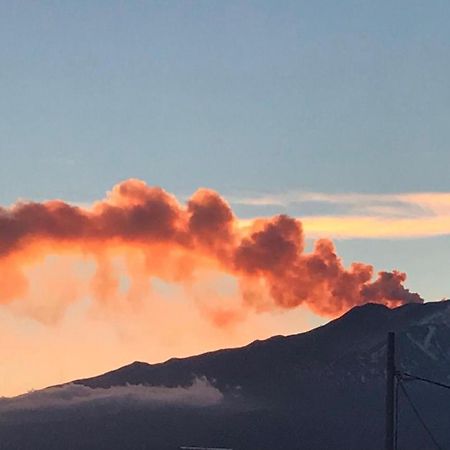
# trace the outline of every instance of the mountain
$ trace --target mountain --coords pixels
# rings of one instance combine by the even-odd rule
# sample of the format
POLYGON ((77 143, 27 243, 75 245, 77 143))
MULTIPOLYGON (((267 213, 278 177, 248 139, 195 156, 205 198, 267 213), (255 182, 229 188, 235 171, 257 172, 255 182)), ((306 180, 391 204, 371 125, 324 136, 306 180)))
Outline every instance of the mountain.
MULTIPOLYGON (((363 449, 367 450, 383 448, 384 428, 384 373, 387 332, 396 331, 397 353, 397 367, 402 371, 450 384, 450 301, 421 304, 410 304, 394 309, 376 304, 367 304, 353 309, 341 317, 312 331, 290 336, 276 336, 264 341, 256 341, 243 348, 222 350, 154 365, 137 362, 93 378, 78 380, 69 385, 50 388, 6 403, 0 403, 0 449, 174 449, 189 445, 231 448, 235 450, 304 449, 363 449)), ((450 391, 419 382, 407 381, 407 390, 439 444, 444 448, 450 448, 450 391)), ((400 391, 398 449, 423 450, 435 448, 400 391)))

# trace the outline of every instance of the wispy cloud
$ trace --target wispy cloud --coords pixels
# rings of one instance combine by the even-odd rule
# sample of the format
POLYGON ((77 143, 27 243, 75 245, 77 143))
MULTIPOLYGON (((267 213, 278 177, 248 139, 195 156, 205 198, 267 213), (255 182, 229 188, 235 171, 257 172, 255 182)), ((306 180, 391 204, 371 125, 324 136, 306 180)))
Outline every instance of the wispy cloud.
POLYGON ((338 238, 420 238, 444 235, 450 234, 450 192, 425 192, 393 194, 366 194, 356 193, 338 194, 314 192, 289 192, 284 194, 235 197, 230 200, 233 204, 251 207, 282 207, 291 210, 298 206, 309 204, 314 204, 322 206, 320 214, 309 214, 300 218, 309 237, 315 237, 326 236, 338 238), (340 206, 340 211, 337 215, 331 207, 336 205, 340 206), (327 204, 330 209, 330 214, 323 213, 324 205, 326 210, 327 204))
POLYGON ((119 405, 141 405, 162 407, 167 406, 180 406, 199 407, 210 406, 220 403, 223 398, 222 393, 205 379, 195 379, 191 386, 185 387, 175 387, 136 385, 115 386, 108 388, 92 388, 78 384, 71 384, 39 390, 15 397, 0 399, 0 412, 25 411, 32 411, 46 409, 63 409, 85 405, 98 406, 119 405))
POLYGON ((440 216, 432 217, 396 218, 383 216, 377 217, 353 216, 336 216, 332 217, 324 216, 317 216, 315 217, 307 217, 301 218, 306 234, 310 237, 319 237, 326 236, 346 239, 357 238, 394 239, 423 238, 447 235, 450 234, 450 216, 444 217, 440 216))

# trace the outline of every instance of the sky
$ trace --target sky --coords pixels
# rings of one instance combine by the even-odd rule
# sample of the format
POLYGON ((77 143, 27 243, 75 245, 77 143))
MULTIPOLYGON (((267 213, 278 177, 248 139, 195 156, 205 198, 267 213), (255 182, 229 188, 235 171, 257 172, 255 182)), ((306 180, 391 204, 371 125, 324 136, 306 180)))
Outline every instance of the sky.
MULTIPOLYGON (((407 273, 406 286, 429 301, 449 296, 450 189, 448 185, 450 122, 450 4, 446 1, 262 1, 138 1, 42 2, 4 0, 0 5, 0 204, 7 207, 22 199, 37 201, 59 199, 83 207, 105 198, 117 183, 133 178, 164 189, 183 203, 199 188, 214 189, 227 200, 241 223, 282 213, 302 220, 308 250, 316 238, 331 238, 345 266, 356 260, 371 264, 378 270, 400 270, 407 273)), ((302 307, 286 312, 262 313, 229 329, 215 330, 185 303, 183 310, 190 322, 147 329, 142 316, 132 327, 128 311, 122 317, 90 310, 91 298, 84 292, 63 312, 58 311, 58 298, 71 295, 69 277, 92 270, 92 261, 82 266, 69 255, 59 256, 58 263, 42 262, 35 269, 33 295, 0 307, 1 334, 0 355, 0 395, 7 395, 104 371, 139 358, 151 362, 226 346, 241 345, 253 339, 305 330, 326 321, 302 307), (60 293, 48 303, 41 303, 50 286, 60 293), (61 318, 46 324, 49 311, 61 318), (58 288, 52 277, 60 269, 58 288)), ((183 292, 158 280, 158 296, 205 296, 183 292)), ((226 280, 213 278, 201 287, 202 293, 213 289, 228 297, 226 280)), ((146 312, 164 323, 169 312, 164 309, 146 312)))

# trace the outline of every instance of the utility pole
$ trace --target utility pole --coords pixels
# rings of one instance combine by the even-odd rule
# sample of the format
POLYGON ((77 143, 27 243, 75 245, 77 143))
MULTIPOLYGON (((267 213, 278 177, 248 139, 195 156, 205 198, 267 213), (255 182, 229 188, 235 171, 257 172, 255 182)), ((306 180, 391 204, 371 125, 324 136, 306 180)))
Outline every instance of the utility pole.
POLYGON ((395 377, 396 373, 395 364, 395 332, 389 332, 387 338, 386 372, 386 380, 385 419, 385 450, 394 450, 394 438, 395 416, 395 377))

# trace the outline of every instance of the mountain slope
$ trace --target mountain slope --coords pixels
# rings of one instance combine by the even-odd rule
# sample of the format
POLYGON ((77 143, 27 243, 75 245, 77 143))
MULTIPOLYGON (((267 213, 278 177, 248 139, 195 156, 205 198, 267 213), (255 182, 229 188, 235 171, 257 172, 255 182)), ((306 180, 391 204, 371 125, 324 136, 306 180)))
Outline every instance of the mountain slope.
POLYGON ((353 309, 340 318, 309 332, 285 337, 276 336, 264 341, 256 341, 243 348, 216 351, 197 356, 180 359, 172 359, 167 362, 153 365, 137 362, 97 377, 74 381, 90 387, 107 387, 129 383, 173 386, 190 384, 195 377, 206 376, 223 389, 233 386, 246 386, 250 392, 255 391, 255 381, 271 383, 274 378, 286 374, 291 377, 315 373, 335 375, 343 370, 346 374, 383 376, 384 366, 384 353, 385 341, 388 331, 397 331, 399 362, 409 369, 420 369, 422 374, 437 374, 444 362, 449 362, 449 345, 446 338, 450 330, 450 301, 422 304, 410 304, 392 310, 380 304, 369 304, 353 309))
MULTIPOLYGON (((74 381, 75 385, 90 392, 112 392, 125 385, 190 386, 197 379, 206 379, 223 394, 223 400, 218 404, 196 407, 160 405, 156 407, 130 402, 108 403, 107 408, 88 402, 68 410, 58 409, 57 413, 39 411, 26 415, 16 412, 15 419, 0 421, 0 439, 10 446, 1 448, 39 449, 68 448, 123 449, 127 448, 174 449, 184 445, 208 445, 245 449, 378 449, 383 447, 385 341, 388 330, 397 333, 397 365, 403 370, 449 383, 450 379, 450 301, 422 304, 410 304, 391 310, 382 305, 370 304, 355 308, 340 318, 309 332, 286 337, 278 336, 237 349, 223 350, 183 359, 172 359, 164 363, 153 365, 137 362, 97 377, 74 381)), ((447 425, 450 417, 450 393, 425 385, 412 383, 407 387, 442 446, 450 448, 450 432, 447 425)), ((399 449, 421 450, 433 447, 404 400, 400 398, 400 416, 399 449)))

